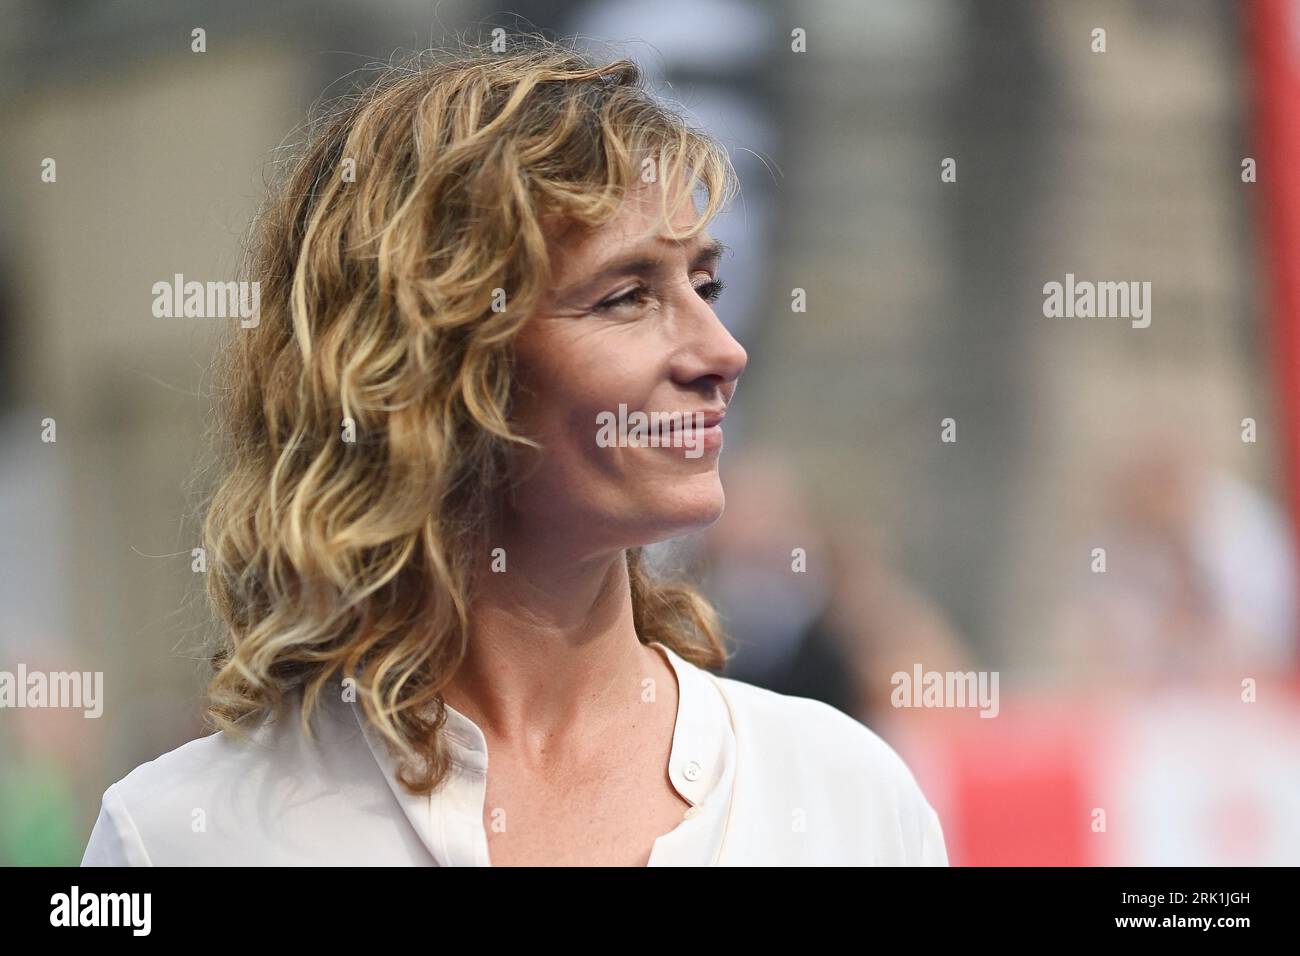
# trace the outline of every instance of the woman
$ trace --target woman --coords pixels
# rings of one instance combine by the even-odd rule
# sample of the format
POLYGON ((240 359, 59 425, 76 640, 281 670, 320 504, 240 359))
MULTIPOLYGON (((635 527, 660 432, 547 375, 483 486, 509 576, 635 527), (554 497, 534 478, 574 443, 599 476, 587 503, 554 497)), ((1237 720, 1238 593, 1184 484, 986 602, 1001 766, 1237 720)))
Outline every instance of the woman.
POLYGON ((597 66, 554 44, 533 41, 508 55, 479 50, 389 73, 368 92, 344 104, 315 136, 264 218, 253 269, 261 291, 261 321, 234 333, 220 413, 228 460, 205 521, 210 590, 228 635, 214 659, 209 712, 219 731, 141 766, 106 791, 85 864, 947 864, 940 824, 902 760, 874 733, 830 706, 713 676, 726 660, 715 614, 692 588, 655 579, 641 563, 640 547, 707 526, 722 514, 721 425, 747 357, 712 312, 721 250, 706 225, 735 191, 726 152, 646 94, 630 61, 597 66), (639 415, 668 421, 658 433, 609 431, 639 415))

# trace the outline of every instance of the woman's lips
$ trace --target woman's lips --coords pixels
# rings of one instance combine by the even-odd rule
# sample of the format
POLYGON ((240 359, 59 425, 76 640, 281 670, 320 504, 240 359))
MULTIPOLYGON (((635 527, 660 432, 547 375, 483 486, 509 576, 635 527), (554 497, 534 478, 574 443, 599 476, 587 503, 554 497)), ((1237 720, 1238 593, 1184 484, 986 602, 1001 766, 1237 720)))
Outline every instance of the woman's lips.
POLYGON ((682 414, 680 424, 675 419, 671 420, 667 433, 670 440, 668 447, 679 448, 701 448, 708 450, 720 449, 724 442, 722 423, 726 412, 692 412, 682 414))
POLYGON ((629 414, 626 404, 619 404, 617 412, 606 410, 597 413, 595 417, 597 428, 595 439, 598 447, 651 447, 685 449, 686 458, 697 458, 706 451, 719 449, 723 443, 722 423, 726 413, 726 407, 673 412, 635 410, 629 414))
POLYGON ((725 411, 692 411, 676 413, 661 413, 669 425, 669 432, 677 430, 679 426, 684 430, 696 428, 697 422, 701 428, 709 428, 719 426, 725 417, 725 411))

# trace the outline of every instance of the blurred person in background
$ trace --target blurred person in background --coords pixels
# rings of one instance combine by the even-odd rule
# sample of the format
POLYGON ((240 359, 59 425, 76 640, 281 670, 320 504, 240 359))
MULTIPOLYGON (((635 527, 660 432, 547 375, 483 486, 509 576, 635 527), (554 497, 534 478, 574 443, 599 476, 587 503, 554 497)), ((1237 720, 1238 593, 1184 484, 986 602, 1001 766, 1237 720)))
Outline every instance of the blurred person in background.
POLYGON ((812 492, 789 459, 774 449, 758 446, 731 457, 726 465, 728 502, 724 517, 703 536, 700 555, 709 594, 719 607, 734 649, 727 668, 728 675, 786 694, 820 699, 870 724, 896 717, 890 704, 890 675, 919 663, 929 670, 966 670, 971 662, 961 639, 940 609, 880 556, 857 543, 845 527, 830 527, 808 507, 812 492))
POLYGON ((1271 501, 1233 474, 1207 463, 1190 444, 1159 433, 1134 445, 1101 484, 1101 519, 1095 534, 1077 550, 1086 559, 1072 577, 1079 586, 1067 596, 1059 617, 1056 665, 1073 681, 1181 683, 1256 669, 1280 675, 1295 667, 1297 577, 1294 556, 1283 515, 1271 501), (1104 569, 1092 549, 1104 547, 1104 569))
POLYGON ((727 511, 704 538, 701 559, 707 567, 707 590, 719 609, 734 647, 726 668, 728 676, 767 687, 777 692, 819 699, 852 714, 859 703, 839 638, 827 626, 826 613, 830 603, 834 557, 828 550, 828 540, 806 507, 803 488, 789 459, 762 448, 734 457, 726 467, 728 479, 727 511))

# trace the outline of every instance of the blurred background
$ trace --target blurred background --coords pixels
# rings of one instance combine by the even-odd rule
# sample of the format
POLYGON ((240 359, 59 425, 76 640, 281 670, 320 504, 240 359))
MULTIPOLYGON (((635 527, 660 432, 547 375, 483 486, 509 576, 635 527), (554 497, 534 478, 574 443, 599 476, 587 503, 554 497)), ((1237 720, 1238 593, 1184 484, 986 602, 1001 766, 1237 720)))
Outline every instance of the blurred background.
POLYGON ((945 0, 625 0, 509 2, 372 0, 0 0, 0 669, 103 671, 104 716, 54 709, 0 709, 0 863, 77 864, 105 788, 137 765, 202 734, 203 647, 212 628, 191 563, 216 319, 155 319, 151 285, 172 278, 233 279, 255 205, 313 101, 343 91, 367 65, 499 26, 592 38, 593 50, 635 57, 660 89, 731 148, 744 192, 714 232, 735 248, 718 310, 751 354, 722 456, 728 511, 712 530, 655 553, 701 583, 726 615, 734 656, 727 675, 829 703, 860 719, 902 752, 942 819, 952 864, 1300 864, 1300 668, 1296 548, 1300 518, 1300 0, 1104 0, 1090 3, 945 0), (1043 285, 1078 279, 1151 282, 1152 321, 1044 317, 1043 285), (997 673, 1000 702, 993 720, 968 707, 894 707, 892 674, 928 671, 997 673))

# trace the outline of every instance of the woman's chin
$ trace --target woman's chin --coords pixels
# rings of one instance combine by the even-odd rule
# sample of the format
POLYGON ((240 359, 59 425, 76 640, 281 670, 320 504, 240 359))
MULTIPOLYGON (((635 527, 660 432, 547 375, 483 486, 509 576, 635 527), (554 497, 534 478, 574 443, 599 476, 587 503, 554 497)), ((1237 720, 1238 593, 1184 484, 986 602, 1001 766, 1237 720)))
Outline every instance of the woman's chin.
POLYGON ((717 474, 713 473, 680 482, 657 497, 652 507, 647 510, 654 526, 655 542, 681 536, 705 529, 716 522, 724 512, 725 496, 717 474))

